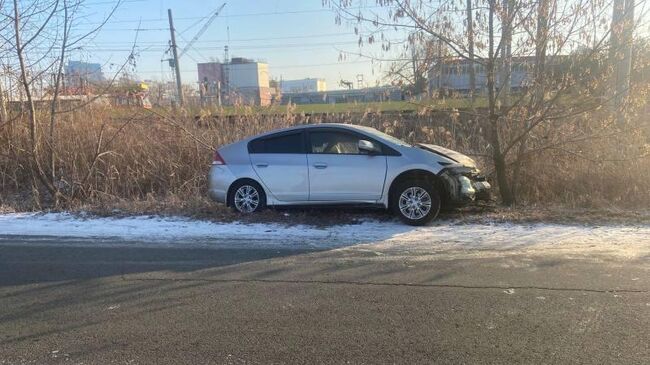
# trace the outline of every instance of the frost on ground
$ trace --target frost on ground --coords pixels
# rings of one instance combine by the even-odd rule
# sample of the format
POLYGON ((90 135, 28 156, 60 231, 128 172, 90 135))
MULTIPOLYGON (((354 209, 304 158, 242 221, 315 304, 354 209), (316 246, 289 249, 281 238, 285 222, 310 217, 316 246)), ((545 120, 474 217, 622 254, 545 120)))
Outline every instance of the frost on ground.
POLYGON ((9 241, 7 236, 60 236, 77 238, 76 244, 180 245, 191 245, 203 247, 261 247, 306 248, 339 248, 351 246, 378 252, 384 251, 416 253, 421 252, 437 252, 445 250, 497 250, 501 251, 523 249, 529 250, 544 249, 569 250, 578 247, 592 251, 609 252, 634 257, 650 254, 650 225, 625 226, 621 225, 584 225, 487 223, 459 224, 453 221, 437 221, 431 225, 423 227, 412 227, 396 222, 365 221, 359 224, 334 226, 323 228, 299 225, 287 226, 272 224, 217 223, 177 217, 139 216, 123 218, 82 218, 64 213, 16 213, 0 215, 0 243, 9 241), (98 238, 91 241, 83 238, 98 238))

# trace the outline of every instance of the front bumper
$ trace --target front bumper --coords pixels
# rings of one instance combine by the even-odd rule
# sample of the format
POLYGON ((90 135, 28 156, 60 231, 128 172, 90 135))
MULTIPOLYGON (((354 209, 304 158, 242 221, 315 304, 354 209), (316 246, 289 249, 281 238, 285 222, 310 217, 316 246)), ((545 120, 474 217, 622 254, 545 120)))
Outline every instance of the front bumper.
POLYGON ((491 186, 477 168, 459 166, 454 167, 445 168, 439 175, 444 183, 448 201, 453 204, 463 204, 472 202, 476 200, 489 200, 490 196, 491 186))

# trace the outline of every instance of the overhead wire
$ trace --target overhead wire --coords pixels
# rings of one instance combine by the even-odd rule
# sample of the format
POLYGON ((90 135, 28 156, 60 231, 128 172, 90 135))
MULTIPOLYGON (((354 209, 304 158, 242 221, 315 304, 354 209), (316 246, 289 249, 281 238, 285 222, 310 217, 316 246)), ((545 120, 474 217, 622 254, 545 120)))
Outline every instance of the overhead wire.
MULTIPOLYGON (((236 46, 235 50, 243 50, 262 49, 271 52, 276 49, 281 50, 300 48, 312 52, 318 49, 331 49, 332 46, 357 44, 358 40, 353 41, 318 43, 311 42, 305 43, 245 45, 236 46)), ((202 40, 196 42, 204 44, 227 42, 228 46, 232 42, 247 42, 273 40, 302 39, 354 36, 359 37, 350 33, 322 33, 312 34, 234 39, 230 39, 230 35, 225 39, 202 40)), ((262 16, 332 12, 330 8, 316 9, 232 14, 227 11, 223 16, 227 24, 230 17, 253 17, 262 16)), ((93 52, 123 52, 129 50, 118 47, 104 47, 104 45, 121 45, 121 42, 95 42, 95 46, 79 48, 83 50, 93 52)), ((274 65, 273 68, 322 67, 338 65, 370 63, 370 59, 361 61, 286 65, 274 65)), ((181 35, 206 20, 207 16, 199 17, 179 17, 174 19, 178 21, 197 20, 177 35, 187 43, 187 39, 181 35)), ((143 53, 164 51, 167 47, 158 48, 155 46, 165 46, 166 42, 149 41, 141 44, 149 46, 139 52, 143 53)), ((117 20, 109 21, 108 24, 123 24, 135 22, 146 22, 151 23, 167 21, 165 17, 134 20, 117 20)), ((169 31, 166 27, 140 27, 136 28, 127 28, 105 29, 107 31, 169 31)), ((193 51, 199 54, 201 58, 208 60, 200 51, 221 51, 223 47, 207 46, 192 47, 193 51)), ((146 0, 123 0, 123 3, 134 3, 142 2, 146 0)), ((102 2, 86 3, 96 5, 114 3, 108 2, 102 2)), ((189 58, 198 63, 197 59, 188 54, 189 58)), ((161 63, 161 76, 165 75, 161 63)), ((143 72, 153 72, 149 70, 139 70, 143 72)), ((197 71, 193 70, 184 70, 183 72, 197 71)), ((366 6, 362 8, 373 8, 366 6)), ((87 23, 86 26, 94 23, 87 23)))

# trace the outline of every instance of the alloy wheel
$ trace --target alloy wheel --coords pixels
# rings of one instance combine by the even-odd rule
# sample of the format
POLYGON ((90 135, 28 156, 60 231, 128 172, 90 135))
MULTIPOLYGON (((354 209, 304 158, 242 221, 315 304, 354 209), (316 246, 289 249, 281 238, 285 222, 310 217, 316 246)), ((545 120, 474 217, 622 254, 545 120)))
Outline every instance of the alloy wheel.
POLYGON ((398 203, 401 214, 405 217, 412 220, 417 220, 423 218, 430 212, 432 204, 431 196, 429 194, 426 190, 420 187, 411 187, 404 190, 400 196, 398 203))
POLYGON ((250 213, 256 210, 259 205, 260 201, 260 197, 259 193, 256 188, 250 185, 243 185, 235 192, 234 199, 234 203, 237 210, 243 213, 250 213))

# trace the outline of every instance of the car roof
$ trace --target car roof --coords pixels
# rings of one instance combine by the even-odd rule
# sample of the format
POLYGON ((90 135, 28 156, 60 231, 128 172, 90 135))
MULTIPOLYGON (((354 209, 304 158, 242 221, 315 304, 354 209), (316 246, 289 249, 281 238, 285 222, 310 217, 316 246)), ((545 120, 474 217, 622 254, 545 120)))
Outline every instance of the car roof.
POLYGON ((315 128, 338 128, 345 129, 362 132, 368 132, 368 129, 372 129, 374 128, 362 126, 350 124, 338 123, 322 123, 318 124, 307 124, 277 129, 273 130, 250 137, 241 141, 249 141, 253 139, 279 133, 315 128))

